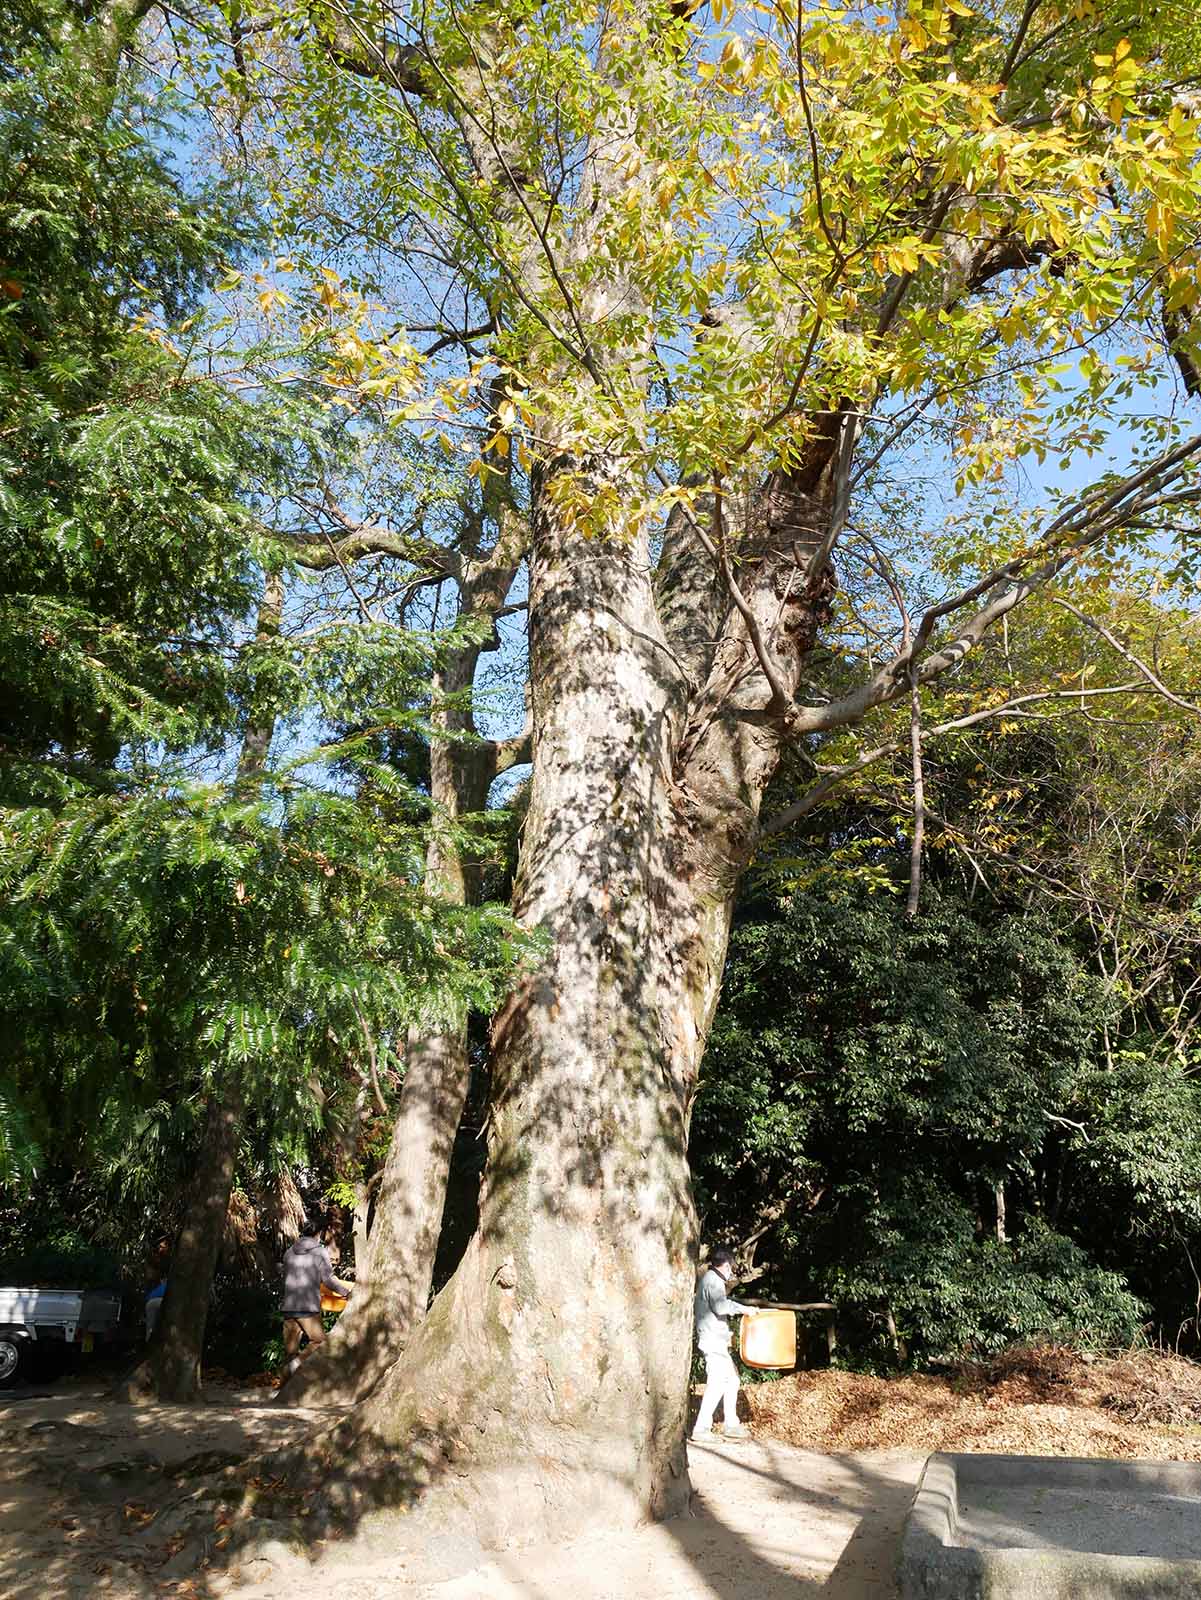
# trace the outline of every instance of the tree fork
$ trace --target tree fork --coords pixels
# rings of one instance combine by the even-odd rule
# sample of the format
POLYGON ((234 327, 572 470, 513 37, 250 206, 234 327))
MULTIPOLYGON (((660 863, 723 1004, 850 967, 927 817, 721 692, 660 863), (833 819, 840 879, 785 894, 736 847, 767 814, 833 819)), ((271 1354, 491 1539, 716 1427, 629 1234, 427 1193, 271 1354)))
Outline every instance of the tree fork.
MULTIPOLYGON (((409 1542, 445 1526, 492 1546, 551 1534, 581 1517, 612 1525, 671 1515, 687 1506, 685 1443, 696 1228, 686 1160, 687 1120, 718 992, 736 885, 747 858, 760 798, 776 761, 778 733, 717 711, 680 764, 693 690, 665 636, 640 529, 625 541, 580 541, 557 522, 552 498, 537 484, 531 579, 534 770, 513 907, 520 921, 549 933, 549 955, 494 1018, 491 1035, 492 1114, 479 1228, 456 1272, 375 1389, 321 1445, 311 1464, 329 1504, 409 1542)), ((762 626, 778 638, 806 637, 803 594, 781 603, 778 572, 764 559, 748 589, 762 626)), ((754 658, 742 619, 727 617, 726 657, 754 658)), ((759 677, 739 702, 764 704, 768 687, 759 677)), ((675 595, 691 580, 678 566, 675 595)), ((791 676, 801 657, 784 655, 791 676)))
MULTIPOLYGON (((454 1142, 471 1082, 465 1023, 436 1035, 409 1030, 404 1079, 368 1241, 365 1272, 356 1278, 356 1292, 327 1343, 286 1382, 279 1399, 290 1404, 349 1404, 369 1393, 399 1356, 429 1304, 454 1142)), ((434 680, 432 723, 438 732, 430 748, 430 793, 436 809, 453 821, 484 810, 492 781, 523 752, 478 738, 472 709, 461 701, 471 689, 483 646, 472 645, 451 653, 434 680)), ((510 589, 525 536, 524 524, 501 508, 499 539, 488 557, 459 564, 462 608, 466 614, 495 615, 510 589)), ((476 904, 481 890, 481 867, 435 833, 427 852, 426 873, 429 890, 454 905, 476 904)))

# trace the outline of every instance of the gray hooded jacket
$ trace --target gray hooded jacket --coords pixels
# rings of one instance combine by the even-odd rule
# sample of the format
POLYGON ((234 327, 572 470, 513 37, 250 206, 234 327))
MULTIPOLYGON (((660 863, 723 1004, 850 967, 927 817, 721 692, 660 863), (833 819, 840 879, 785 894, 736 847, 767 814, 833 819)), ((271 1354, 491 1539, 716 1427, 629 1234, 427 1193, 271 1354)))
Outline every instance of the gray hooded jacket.
POLYGON ((748 1313, 754 1309, 728 1298, 725 1281, 717 1271, 711 1268, 703 1274, 697 1286, 694 1305, 698 1349, 705 1354, 728 1353, 731 1336, 731 1330, 726 1318, 748 1313))
POLYGON ((326 1246, 316 1237, 302 1236, 283 1256, 284 1284, 283 1311, 284 1317, 320 1316, 320 1290, 323 1282, 341 1295, 349 1296, 353 1286, 336 1278, 326 1246))

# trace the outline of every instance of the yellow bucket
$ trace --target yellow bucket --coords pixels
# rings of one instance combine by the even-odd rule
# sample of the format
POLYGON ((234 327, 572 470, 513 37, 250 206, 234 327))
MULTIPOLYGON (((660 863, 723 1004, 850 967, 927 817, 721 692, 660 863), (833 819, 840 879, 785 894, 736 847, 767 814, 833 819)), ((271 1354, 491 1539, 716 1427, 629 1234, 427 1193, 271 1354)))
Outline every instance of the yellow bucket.
POLYGON ((766 1309, 742 1316, 739 1343, 741 1360, 749 1367, 761 1369, 788 1369, 796 1366, 796 1314, 790 1310, 766 1309))
POLYGON ((348 1302, 346 1297, 341 1296, 323 1284, 320 1290, 320 1303, 322 1312, 340 1313, 344 1310, 348 1302))

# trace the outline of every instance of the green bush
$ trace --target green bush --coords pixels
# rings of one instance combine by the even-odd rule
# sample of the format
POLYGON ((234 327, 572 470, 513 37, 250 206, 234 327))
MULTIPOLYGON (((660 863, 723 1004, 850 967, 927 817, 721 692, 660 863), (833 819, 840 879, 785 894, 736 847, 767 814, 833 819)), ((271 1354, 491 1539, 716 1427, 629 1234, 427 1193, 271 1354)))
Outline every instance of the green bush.
POLYGON ((123 1280, 122 1264, 112 1252, 91 1242, 76 1229, 58 1222, 39 1237, 32 1226, 8 1235, 0 1260, 0 1283, 10 1286, 37 1286, 92 1289, 130 1288, 123 1280))
POLYGON ((1079 1246, 1034 1217, 1027 1220, 1018 1239, 1006 1242, 976 1237, 973 1214, 947 1197, 925 1190, 921 1215, 909 1215, 893 1232, 878 1255, 861 1246, 844 1265, 836 1265, 828 1276, 831 1298, 851 1311, 852 1348, 870 1365, 893 1362, 897 1353, 886 1321, 889 1310, 911 1360, 918 1364, 990 1356, 1013 1344, 1043 1342, 1088 1347, 1128 1346, 1139 1338, 1146 1309, 1120 1275, 1097 1266, 1079 1246))
POLYGON ((1160 1241, 1196 1207, 1197 1112, 1190 1087, 1169 1080, 1161 1068, 1099 1070, 1096 1039, 1109 1001, 1070 946, 1037 917, 959 899, 928 884, 921 918, 913 922, 890 897, 803 891, 782 906, 758 902, 732 934, 724 995, 705 1060, 689 1145, 706 1239, 735 1241, 755 1234, 765 1213, 777 1217, 758 1248, 771 1267, 752 1290, 765 1298, 832 1301, 837 1307, 841 1359, 874 1365, 990 1354, 1012 1342, 1045 1337, 1072 1344, 1125 1344, 1136 1338, 1149 1311, 1139 1292, 1151 1275, 1131 1281, 1139 1247, 1160 1241))
POLYGON ((207 1324, 203 1359, 206 1366, 219 1368, 238 1378, 245 1378, 278 1364, 282 1358, 280 1301, 278 1290, 272 1286, 236 1284, 220 1278, 215 1284, 207 1324))

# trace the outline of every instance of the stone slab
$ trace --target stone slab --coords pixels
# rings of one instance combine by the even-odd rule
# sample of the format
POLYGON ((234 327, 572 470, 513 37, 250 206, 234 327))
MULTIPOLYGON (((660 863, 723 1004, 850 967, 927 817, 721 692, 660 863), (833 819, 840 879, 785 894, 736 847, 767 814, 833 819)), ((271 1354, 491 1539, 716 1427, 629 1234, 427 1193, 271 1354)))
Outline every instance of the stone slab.
POLYGON ((1177 1600, 1201 1598, 1201 1464, 988 1455, 938 1454, 928 1459, 903 1533, 898 1575, 902 1600, 1177 1600))

